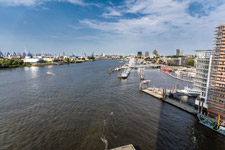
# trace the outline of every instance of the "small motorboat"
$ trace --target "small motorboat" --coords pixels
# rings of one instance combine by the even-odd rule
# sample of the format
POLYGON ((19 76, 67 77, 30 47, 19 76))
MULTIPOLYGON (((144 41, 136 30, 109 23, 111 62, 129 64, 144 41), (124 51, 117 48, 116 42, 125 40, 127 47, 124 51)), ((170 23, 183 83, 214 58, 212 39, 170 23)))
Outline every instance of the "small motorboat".
POLYGON ((46 74, 50 75, 54 75, 54 73, 50 72, 46 72, 46 74))

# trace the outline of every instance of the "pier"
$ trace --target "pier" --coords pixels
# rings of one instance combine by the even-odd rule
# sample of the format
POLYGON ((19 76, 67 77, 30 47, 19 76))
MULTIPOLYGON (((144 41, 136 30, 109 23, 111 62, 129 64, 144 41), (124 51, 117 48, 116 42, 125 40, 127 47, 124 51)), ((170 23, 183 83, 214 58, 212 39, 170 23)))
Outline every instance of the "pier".
POLYGON ((198 112, 195 108, 188 105, 182 104, 182 103, 175 100, 170 99, 166 93, 176 92, 175 91, 174 89, 174 91, 169 89, 164 89, 152 87, 148 87, 148 85, 149 85, 151 81, 149 80, 145 80, 147 81, 142 81, 140 84, 140 90, 143 92, 152 96, 169 104, 174 106, 187 112, 191 114, 196 115, 198 112))
POLYGON ((143 92, 150 95, 167 103, 172 105, 185 111, 194 115, 195 115, 199 112, 196 110, 194 109, 196 108, 183 104, 179 103, 178 101, 174 100, 171 99, 166 96, 165 96, 162 94, 171 90, 167 89, 163 90, 165 89, 150 88, 145 89, 141 90, 143 92))
POLYGON ((124 146, 112 149, 110 150, 135 150, 134 146, 131 144, 124 146))

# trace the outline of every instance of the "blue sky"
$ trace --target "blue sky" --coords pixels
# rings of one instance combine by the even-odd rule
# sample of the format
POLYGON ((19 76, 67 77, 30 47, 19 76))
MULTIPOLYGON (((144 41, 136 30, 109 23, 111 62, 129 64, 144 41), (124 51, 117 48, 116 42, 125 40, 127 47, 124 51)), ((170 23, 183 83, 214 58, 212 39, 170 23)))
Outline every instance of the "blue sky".
POLYGON ((148 51, 152 52, 155 48, 160 54, 169 55, 175 54, 175 49, 179 48, 183 49, 185 54, 192 54, 197 49, 213 49, 213 32, 215 27, 221 24, 225 24, 224 13, 225 15, 225 2, 222 0, 211 1, 213 0, 0 0, 0 48, 3 52, 8 51, 23 52, 25 48, 34 53, 39 52, 54 53, 65 52, 68 54, 72 54, 82 55, 84 52, 88 54, 92 53, 99 54, 103 52, 107 54, 136 54, 137 51, 148 51))

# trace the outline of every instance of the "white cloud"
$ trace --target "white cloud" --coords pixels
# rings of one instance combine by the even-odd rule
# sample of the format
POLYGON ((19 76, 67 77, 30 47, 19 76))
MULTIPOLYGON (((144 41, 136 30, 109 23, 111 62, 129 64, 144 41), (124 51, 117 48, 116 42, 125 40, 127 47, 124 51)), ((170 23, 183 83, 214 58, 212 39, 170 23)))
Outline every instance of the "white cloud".
POLYGON ((203 32, 203 33, 214 29, 215 25, 223 23, 223 17, 222 17, 225 13, 225 6, 224 4, 217 7, 214 11, 208 12, 208 16, 196 17, 190 15, 187 9, 192 2, 195 2, 192 0, 181 1, 167 0, 160 1, 158 0, 127 0, 124 4, 124 6, 120 6, 117 8, 107 8, 106 12, 102 15, 107 17, 114 16, 121 16, 114 21, 109 21, 87 20, 87 19, 79 21, 82 25, 86 25, 87 27, 95 29, 122 35, 145 36, 155 36, 161 34, 171 34, 172 37, 175 34, 179 34, 176 36, 187 37, 187 34, 191 33, 195 33, 197 34, 203 32), (130 14, 135 14, 139 17, 123 17, 122 15, 130 14), (216 16, 222 16, 220 18, 216 16))
MULTIPOLYGON (((80 20, 81 26, 101 31, 99 35, 105 36, 111 43, 117 43, 121 46, 121 40, 124 43, 131 43, 128 45, 126 44, 122 46, 124 49, 128 48, 145 48, 151 46, 155 48, 160 48, 168 51, 172 49, 181 48, 192 50, 192 52, 186 52, 192 54, 194 49, 208 49, 213 48, 213 33, 214 29, 217 25, 224 24, 225 4, 224 2, 217 5, 206 0, 204 1, 200 0, 196 2, 202 2, 203 8, 207 15, 191 15, 189 11, 190 5, 196 0, 187 0, 183 1, 171 0, 126 0, 123 5, 117 7, 113 6, 111 8, 107 8, 102 15, 107 18, 103 20, 90 20, 88 19, 80 20), (209 10, 210 7, 214 7, 215 9, 209 10)), ((113 45, 108 44, 109 47, 113 45)))
POLYGON ((0 0, 0 3, 3 4, 10 6, 16 6, 20 5, 31 6, 35 5, 41 1, 33 0, 0 0))
POLYGON ((118 11, 111 7, 108 7, 106 8, 107 12, 105 12, 101 15, 104 17, 109 18, 115 16, 121 16, 122 15, 121 12, 118 11))
POLYGON ((18 6, 22 5, 27 6, 34 6, 42 4, 46 2, 54 1, 57 2, 65 2, 72 3, 72 4, 84 6, 89 5, 96 5, 98 4, 86 3, 81 0, 0 0, 0 4, 10 6, 18 6))

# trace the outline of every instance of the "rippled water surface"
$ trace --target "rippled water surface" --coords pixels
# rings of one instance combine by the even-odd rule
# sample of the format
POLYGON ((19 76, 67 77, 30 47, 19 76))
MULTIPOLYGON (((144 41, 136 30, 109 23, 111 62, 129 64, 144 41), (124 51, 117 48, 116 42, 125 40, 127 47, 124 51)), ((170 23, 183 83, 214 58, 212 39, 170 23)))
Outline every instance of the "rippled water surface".
MULTIPOLYGON (((139 91, 139 75, 137 71, 132 71, 127 80, 121 80, 117 79, 118 73, 108 74, 108 69, 117 67, 121 65, 118 60, 97 60, 99 61, 85 63, 59 66, 35 67, 4 70, 0 70, 0 149, 10 149, 41 150, 45 149, 58 150, 104 150, 107 145, 108 149, 128 144, 132 144, 139 150, 163 149, 225 149, 225 137, 214 132, 200 125, 195 117, 183 111, 139 91), (52 71, 53 75, 45 74, 52 71)), ((171 88, 177 83, 182 87, 187 86, 186 82, 176 80, 157 70, 145 70, 146 78, 152 80, 157 87, 171 88)))

